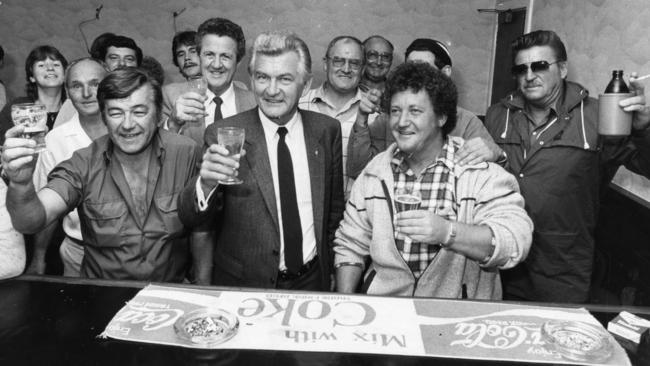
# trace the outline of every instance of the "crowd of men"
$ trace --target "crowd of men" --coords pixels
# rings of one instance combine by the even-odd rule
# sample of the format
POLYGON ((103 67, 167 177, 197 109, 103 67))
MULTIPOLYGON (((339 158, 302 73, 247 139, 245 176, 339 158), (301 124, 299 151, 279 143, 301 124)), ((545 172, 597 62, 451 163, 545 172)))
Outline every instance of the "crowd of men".
POLYGON ((488 110, 485 121, 458 105, 458 92, 452 80, 452 58, 446 44, 430 38, 415 39, 406 49, 403 65, 393 65, 395 50, 391 41, 377 34, 363 41, 347 34, 332 38, 323 57, 326 81, 312 88, 312 56, 307 45, 298 35, 286 32, 265 32, 256 37, 250 50, 249 87, 233 78, 247 50, 242 27, 224 18, 210 18, 193 31, 179 32, 172 40, 173 63, 186 79, 200 75, 208 84, 204 94, 186 82, 165 84, 144 64, 142 50, 128 37, 107 33, 96 39, 91 56, 71 62, 65 73, 66 102, 46 138, 47 151, 34 155, 34 140, 23 138, 24 126, 7 130, 2 155, 2 176, 7 184, 6 208, 11 224, 0 230, 0 275, 19 260, 4 247, 24 245, 16 231, 34 235, 34 252, 27 272, 45 273, 45 254, 60 219, 66 236, 59 249, 66 276, 157 281, 190 282, 207 285, 369 293, 381 295, 572 302, 588 302, 594 252, 594 234, 601 189, 621 164, 650 178, 650 113, 641 83, 631 78, 633 96, 621 102, 621 108, 633 114, 633 135, 626 137, 598 136, 597 103, 581 85, 567 80, 568 60, 564 44, 553 31, 537 31, 520 36, 512 44, 513 75, 519 87, 488 110), (234 155, 219 142, 218 130, 229 126, 245 129, 244 150, 234 155), (419 209, 407 210, 397 203, 398 193, 408 190, 420 198, 419 209), (235 176, 244 182, 236 186, 219 183, 235 176))

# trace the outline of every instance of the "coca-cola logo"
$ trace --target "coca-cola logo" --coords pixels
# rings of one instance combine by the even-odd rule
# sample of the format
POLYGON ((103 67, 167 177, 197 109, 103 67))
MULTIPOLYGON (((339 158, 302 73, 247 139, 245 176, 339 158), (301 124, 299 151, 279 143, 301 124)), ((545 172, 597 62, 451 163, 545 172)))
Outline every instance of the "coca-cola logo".
POLYGON ((166 308, 160 308, 160 304, 155 304, 151 305, 147 304, 135 304, 129 303, 127 308, 116 315, 115 321, 133 324, 142 324, 142 330, 147 331, 152 331, 173 325, 178 318, 184 314, 183 310, 166 308))

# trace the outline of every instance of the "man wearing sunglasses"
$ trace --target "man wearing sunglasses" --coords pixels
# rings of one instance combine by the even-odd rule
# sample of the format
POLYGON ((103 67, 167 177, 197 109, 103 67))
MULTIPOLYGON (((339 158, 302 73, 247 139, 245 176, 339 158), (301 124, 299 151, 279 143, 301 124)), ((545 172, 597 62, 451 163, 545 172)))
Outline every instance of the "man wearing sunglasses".
POLYGON ((309 91, 300 98, 299 107, 304 110, 319 112, 334 118, 340 122, 342 131, 344 179, 344 188, 347 196, 352 183, 348 178, 345 169, 347 158, 347 149, 348 137, 356 119, 362 94, 359 88, 359 84, 365 62, 363 45, 361 41, 354 36, 342 35, 334 38, 328 45, 324 59, 324 68, 327 78, 325 82, 317 88, 309 91))
POLYGON ((507 153, 506 169, 516 176, 530 216, 535 226, 531 250, 527 260, 511 270, 502 272, 505 299, 580 303, 588 301, 594 254, 594 231, 596 224, 600 189, 610 181, 617 168, 621 165, 646 176, 650 175, 650 109, 645 104, 644 87, 631 79, 631 90, 636 96, 622 101, 620 105, 627 111, 634 112, 633 132, 630 138, 615 138, 599 136, 597 132, 598 102, 579 84, 566 80, 568 71, 567 56, 564 44, 554 32, 541 30, 520 36, 512 44, 513 64, 512 71, 518 85, 518 89, 488 109, 486 120, 486 127, 498 145, 507 153))
POLYGON ((379 35, 373 35, 364 40, 363 44, 365 53, 366 63, 359 87, 365 91, 375 89, 383 92, 387 76, 392 65, 394 48, 391 42, 379 35))

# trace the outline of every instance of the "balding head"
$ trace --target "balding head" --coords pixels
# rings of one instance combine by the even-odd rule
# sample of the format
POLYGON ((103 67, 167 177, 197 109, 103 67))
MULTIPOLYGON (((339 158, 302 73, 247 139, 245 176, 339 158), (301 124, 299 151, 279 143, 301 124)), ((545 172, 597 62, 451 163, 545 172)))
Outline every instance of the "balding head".
POLYGON ((107 72, 103 64, 97 60, 89 57, 74 61, 68 67, 66 73, 66 88, 68 96, 81 117, 86 117, 95 115, 99 115, 99 107, 97 101, 97 88, 102 79, 106 76, 107 72))

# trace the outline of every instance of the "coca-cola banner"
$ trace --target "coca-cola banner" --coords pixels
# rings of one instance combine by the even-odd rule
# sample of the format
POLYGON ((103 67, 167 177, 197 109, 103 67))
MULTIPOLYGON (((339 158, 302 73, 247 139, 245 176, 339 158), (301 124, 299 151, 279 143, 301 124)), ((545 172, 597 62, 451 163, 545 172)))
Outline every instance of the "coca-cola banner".
POLYGON ((151 285, 142 290, 118 312, 101 335, 122 340, 198 348, 233 349, 255 349, 362 353, 518 361, 564 364, 605 365, 630 365, 629 361, 623 349, 585 309, 529 306, 490 302, 380 297, 338 294, 334 293, 299 293, 236 291, 215 291, 151 285), (548 321, 594 326, 606 336, 609 349, 605 357, 587 358, 581 361, 567 358, 545 343, 540 327, 548 321), (228 316, 200 319, 201 309, 217 310, 228 316), (209 342, 201 342, 201 336, 224 335, 209 342), (187 317, 198 311, 199 317, 187 317), (191 336, 182 337, 185 330, 191 336))

